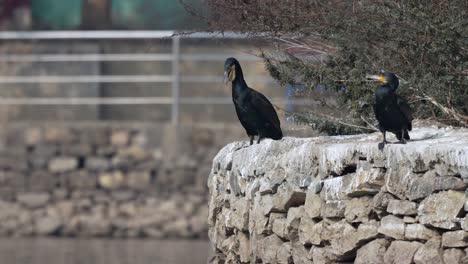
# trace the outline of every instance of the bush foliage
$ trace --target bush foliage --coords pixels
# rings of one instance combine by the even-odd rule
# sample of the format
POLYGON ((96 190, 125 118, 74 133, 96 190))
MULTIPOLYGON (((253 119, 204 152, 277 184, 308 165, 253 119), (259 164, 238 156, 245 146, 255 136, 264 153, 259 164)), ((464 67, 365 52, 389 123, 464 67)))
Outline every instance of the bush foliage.
POLYGON ((345 1, 331 0, 327 1, 317 0, 290 1, 278 0, 206 0, 210 10, 208 20, 213 30, 229 30, 246 32, 271 39, 278 48, 278 53, 262 53, 265 63, 272 76, 282 83, 298 82, 311 89, 319 85, 336 90, 338 95, 338 107, 345 116, 334 116, 318 115, 313 112, 306 114, 298 114, 301 120, 331 133, 349 133, 366 131, 375 129, 372 108, 374 90, 378 84, 365 82, 365 73, 374 73, 382 69, 396 73, 402 79, 398 92, 410 102, 416 118, 423 119, 432 119, 448 125, 468 126, 468 1, 464 0, 445 1, 441 0, 388 1, 378 0, 345 1))

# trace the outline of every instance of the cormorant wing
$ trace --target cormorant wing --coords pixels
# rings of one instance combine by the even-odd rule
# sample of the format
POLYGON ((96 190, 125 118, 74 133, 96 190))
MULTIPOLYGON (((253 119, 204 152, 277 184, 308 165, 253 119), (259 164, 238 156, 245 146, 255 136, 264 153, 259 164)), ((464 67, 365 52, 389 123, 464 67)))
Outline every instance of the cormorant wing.
POLYGON ((410 107, 406 100, 401 97, 397 95, 397 104, 399 109, 402 113, 406 119, 408 123, 408 130, 411 131, 412 129, 412 124, 411 124, 413 119, 412 114, 411 108, 410 107))
POLYGON ((248 121, 246 116, 240 112, 240 105, 239 107, 235 101, 234 100, 235 110, 237 115, 240 122, 246 131, 249 136, 251 135, 255 135, 256 133, 254 126, 253 128, 248 121))
POLYGON ((269 100, 262 94, 252 89, 251 90, 252 92, 250 101, 252 102, 252 106, 263 119, 269 121, 267 122, 274 126, 273 127, 279 130, 281 130, 280 126, 280 122, 277 114, 273 106, 269 100))

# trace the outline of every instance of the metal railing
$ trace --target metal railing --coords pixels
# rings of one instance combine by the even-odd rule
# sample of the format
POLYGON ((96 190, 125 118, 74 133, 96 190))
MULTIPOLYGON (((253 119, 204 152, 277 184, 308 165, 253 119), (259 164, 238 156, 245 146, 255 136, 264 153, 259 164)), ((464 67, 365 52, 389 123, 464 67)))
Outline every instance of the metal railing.
MULTIPOLYGON (((171 97, 115 97, 111 98, 93 97, 60 97, 46 98, 42 97, 0 98, 0 105, 133 105, 144 104, 171 105, 171 120, 174 124, 178 123, 180 104, 230 104, 232 99, 225 97, 180 97, 180 91, 181 83, 185 82, 198 83, 208 83, 221 82, 221 77, 212 75, 193 76, 187 75, 182 76, 180 72, 180 65, 182 61, 225 61, 226 55, 219 54, 181 54, 180 47, 182 38, 203 39, 223 38, 234 39, 241 39, 247 37, 243 34, 229 33, 204 33, 182 34, 172 31, 37 31, 33 32, 0 32, 0 39, 5 41, 20 40, 100 40, 119 39, 123 40, 136 39, 167 39, 171 41, 171 53, 141 53, 83 54, 0 54, 0 62, 16 63, 21 62, 115 62, 128 61, 145 62, 162 61, 171 62, 171 75, 84 75, 62 76, 0 76, 0 84, 9 84, 58 83, 171 83, 171 97)), ((256 56, 246 54, 237 57, 243 61, 260 61, 256 56)), ((248 79, 257 82, 273 82, 272 78, 255 76, 248 79)), ((284 98, 273 98, 274 102, 279 103, 284 102, 284 98)), ((307 103, 298 101, 294 104, 302 104, 307 103)))

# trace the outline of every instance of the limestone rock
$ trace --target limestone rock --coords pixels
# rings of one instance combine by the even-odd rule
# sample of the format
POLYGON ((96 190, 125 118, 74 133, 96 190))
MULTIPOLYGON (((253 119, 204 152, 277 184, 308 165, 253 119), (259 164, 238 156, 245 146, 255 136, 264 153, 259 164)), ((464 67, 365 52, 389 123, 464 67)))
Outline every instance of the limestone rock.
POLYGON ((151 186, 151 171, 140 170, 138 171, 133 171, 127 174, 127 180, 126 184, 129 188, 139 190, 144 190, 151 186))
POLYGON ((466 216, 462 219, 461 226, 463 230, 468 231, 468 215, 466 216))
POLYGON ((347 221, 350 222, 367 222, 368 220, 369 215, 372 209, 372 198, 365 196, 364 197, 356 198, 346 201, 346 207, 344 215, 347 221))
POLYGON ((35 233, 38 235, 51 235, 55 233, 62 227, 62 223, 61 219, 55 216, 44 216, 46 217, 41 217, 36 220, 35 227, 35 233))
POLYGON ((298 230, 301 219, 304 215, 304 206, 300 206, 300 207, 289 208, 286 221, 286 230, 288 234, 287 239, 292 240, 296 241, 298 237, 298 230))
POLYGON ((395 215, 416 215, 417 213, 417 204, 413 202, 402 200, 390 200, 387 206, 387 212, 388 212, 395 215))
POLYGON ((378 235, 377 228, 374 224, 364 224, 360 225, 358 229, 356 229, 348 223, 344 221, 340 221, 329 226, 327 230, 330 234, 331 247, 330 252, 340 260, 346 260, 351 259, 354 255, 357 249, 366 242, 374 238, 378 235))
POLYGON ((330 201, 343 200, 347 199, 347 192, 349 188, 349 186, 353 177, 352 175, 345 175, 347 176, 343 176, 331 178, 323 180, 323 186, 320 193, 320 197, 325 201, 330 201))
POLYGON ((385 186, 389 193, 393 194, 400 199, 406 199, 407 189, 410 179, 414 177, 414 175, 409 168, 401 167, 396 168, 390 168, 387 170, 387 174, 385 178, 386 181, 385 186))
POLYGON ((429 225, 440 228, 447 229, 451 230, 457 227, 456 223, 454 221, 457 217, 458 213, 462 210, 465 200, 465 195, 463 192, 453 191, 443 191, 429 196, 421 202, 418 211, 419 220, 421 224, 429 225))
POLYGON ((367 168, 359 167, 354 176, 347 191, 346 190, 347 195, 353 197, 378 193, 381 188, 385 183, 384 174, 380 168, 367 168))
POLYGON ((322 217, 329 218, 343 218, 345 214, 346 205, 344 201, 327 201, 321 205, 321 213, 322 217))
POLYGON ((233 201, 231 211, 228 216, 228 218, 226 222, 228 227, 236 228, 237 230, 244 231, 248 231, 249 215, 249 205, 248 201, 244 198, 240 198, 233 201))
POLYGON ((284 242, 279 248, 277 252, 277 263, 280 264, 288 264, 293 263, 293 259, 291 255, 292 249, 292 247, 290 243, 288 242, 284 242))
POLYGON ((77 168, 78 166, 78 162, 77 158, 73 157, 59 157, 53 159, 49 161, 49 165, 48 166, 50 171, 54 173, 61 173, 73 170, 77 168))
POLYGON ((100 174, 98 177, 98 182, 101 187, 105 189, 117 189, 121 187, 125 184, 125 177, 121 171, 114 171, 116 172, 104 173, 100 174))
POLYGON ((382 211, 386 211, 387 207, 389 202, 394 199, 394 196, 392 194, 385 192, 380 192, 374 196, 373 199, 373 205, 374 211, 378 212, 382 211))
POLYGON ((110 140, 112 145, 121 146, 125 146, 129 144, 129 139, 130 139, 128 131, 121 130, 119 131, 113 131, 111 135, 111 139, 110 140))
POLYGON ((439 235, 438 231, 432 230, 430 229, 421 224, 410 224, 406 226, 405 233, 405 239, 410 240, 428 240, 434 237, 438 237, 439 235))
POLYGON ((419 177, 415 177, 409 182, 407 195, 410 200, 414 200, 424 198, 436 191, 449 190, 461 190, 466 188, 466 184, 460 178, 449 176, 437 176, 436 171, 427 171, 423 176, 419 177))
POLYGON ((258 241, 257 250, 257 257, 258 257, 263 260, 264 263, 277 263, 277 252, 283 243, 283 241, 277 236, 273 234, 273 235, 268 236, 258 241))
POLYGON ((388 215, 381 219, 381 225, 378 230, 378 232, 395 239, 404 239, 405 231, 405 225, 402 219, 398 217, 392 215, 388 215))
POLYGON ((463 260, 465 260, 465 253, 463 250, 459 249, 451 248, 453 249, 448 249, 444 250, 443 259, 445 264, 446 263, 467 263, 463 260))
POLYGON ((110 168, 110 160, 104 158, 98 157, 90 157, 85 159, 85 167, 90 170, 95 171, 102 171, 106 170, 110 168))
POLYGON ((328 232, 327 230, 328 226, 328 224, 324 221, 322 221, 312 226, 312 231, 308 233, 310 242, 311 244, 319 246, 323 244, 323 243, 326 239, 325 237, 328 232))
POLYGON ((17 195, 17 199, 19 203, 28 208, 32 209, 36 209, 42 207, 44 207, 48 203, 50 199, 50 195, 47 193, 23 193, 25 194, 21 194, 17 195))
POLYGON ((276 218, 278 219, 274 219, 272 225, 272 230, 275 234, 284 239, 285 239, 288 237, 287 226, 287 222, 286 218, 276 218))
POLYGON ((459 231, 455 231, 447 232, 443 233, 442 238, 442 246, 445 248, 453 248, 464 247, 468 247, 468 232, 461 230, 459 231))
POLYGON ((403 219, 404 223, 410 224, 415 223, 417 223, 417 221, 418 223, 417 218, 409 216, 404 216, 403 219))
POLYGON ((320 217, 322 202, 320 195, 316 194, 313 190, 309 189, 306 196, 305 205, 304 209, 308 216, 312 218, 316 218, 320 217))
POLYGON ((379 263, 383 263, 385 253, 390 243, 388 240, 384 239, 376 239, 372 241, 361 247, 357 252, 356 258, 354 262, 356 264, 379 263))
POLYGON ((258 204, 254 204, 254 207, 250 209, 249 216, 249 230, 255 231, 256 234, 264 234, 268 233, 268 226, 267 228, 269 218, 264 215, 258 204))
POLYGON ((309 252, 306 249, 302 244, 297 243, 292 245, 292 249, 291 253, 293 261, 294 264, 312 264, 312 261, 308 259, 309 252))
POLYGON ((443 260, 443 252, 441 248, 441 241, 440 237, 436 237, 429 240, 421 247, 418 250, 415 254, 414 259, 415 264, 435 264, 444 263, 443 260))
POLYGON ((421 243, 417 242, 397 241, 393 241, 390 246, 387 250, 384 256, 384 264, 411 264, 414 256, 417 251, 422 245, 421 243))
POLYGON ((304 205, 306 196, 306 194, 303 190, 297 189, 292 187, 287 184, 283 184, 278 187, 277 193, 275 195, 273 199, 273 211, 283 212, 287 211, 289 208, 304 205))
POLYGON ((309 253, 309 259, 310 257, 313 261, 313 263, 327 264, 331 264, 336 263, 336 258, 323 247, 312 246, 312 247, 309 253))
POLYGON ((300 222, 298 234, 299 234, 299 241, 304 245, 311 245, 312 237, 313 235, 314 237, 313 228, 316 223, 314 220, 308 217, 303 217, 300 222))

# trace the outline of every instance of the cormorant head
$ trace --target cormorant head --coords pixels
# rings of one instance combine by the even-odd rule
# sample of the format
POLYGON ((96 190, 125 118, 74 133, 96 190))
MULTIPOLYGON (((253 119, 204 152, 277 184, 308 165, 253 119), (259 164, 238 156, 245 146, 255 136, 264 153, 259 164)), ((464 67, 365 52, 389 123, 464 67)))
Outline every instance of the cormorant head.
POLYGON ((226 84, 229 82, 233 82, 236 78, 236 70, 240 70, 240 65, 237 59, 231 57, 231 58, 226 59, 224 66, 224 83, 226 84))
POLYGON ((379 74, 375 75, 366 75, 366 79, 371 80, 373 80, 381 83, 390 85, 393 89, 396 89, 398 87, 399 83, 399 79, 394 73, 386 71, 381 71, 379 74))

